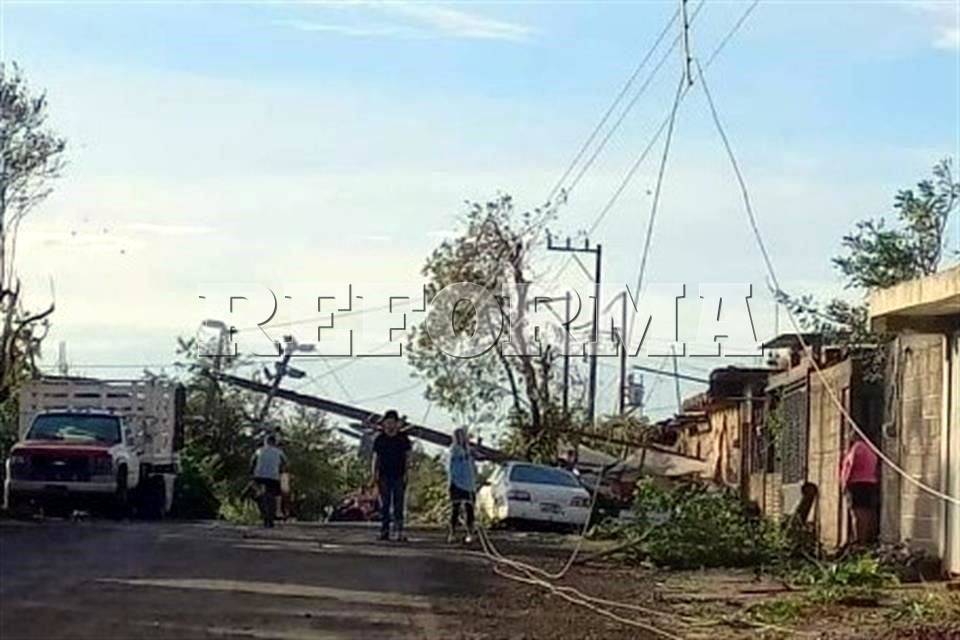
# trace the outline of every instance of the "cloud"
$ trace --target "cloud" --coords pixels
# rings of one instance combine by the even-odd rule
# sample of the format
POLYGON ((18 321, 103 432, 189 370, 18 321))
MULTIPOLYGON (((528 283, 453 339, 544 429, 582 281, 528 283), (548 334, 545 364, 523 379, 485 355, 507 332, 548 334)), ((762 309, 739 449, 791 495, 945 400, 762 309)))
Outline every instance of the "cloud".
POLYGON ((278 24, 306 32, 330 33, 351 37, 447 38, 495 40, 521 42, 529 40, 536 31, 530 26, 490 18, 473 13, 434 4, 407 2, 359 1, 346 1, 321 5, 325 8, 347 9, 360 8, 403 19, 406 23, 367 23, 347 24, 298 19, 278 21, 278 24))
POLYGON ((960 50, 960 8, 954 2, 930 1, 928 2, 912 3, 908 6, 918 9, 932 18, 933 26, 935 35, 932 41, 933 48, 951 51, 960 50))
POLYGON ((351 37, 369 38, 380 37, 402 37, 411 38, 422 37, 426 35, 416 30, 398 25, 378 24, 350 25, 340 24, 332 24, 302 20, 284 20, 276 22, 278 25, 290 27, 303 32, 324 33, 329 33, 351 37))
POLYGON ((402 3, 387 4, 379 2, 375 5, 419 21, 443 35, 461 38, 490 39, 520 41, 529 39, 534 31, 531 27, 492 19, 443 6, 428 4, 402 3))
POLYGON ((934 47, 939 49, 954 50, 960 49, 960 28, 952 27, 939 27, 937 37, 934 41, 934 47))

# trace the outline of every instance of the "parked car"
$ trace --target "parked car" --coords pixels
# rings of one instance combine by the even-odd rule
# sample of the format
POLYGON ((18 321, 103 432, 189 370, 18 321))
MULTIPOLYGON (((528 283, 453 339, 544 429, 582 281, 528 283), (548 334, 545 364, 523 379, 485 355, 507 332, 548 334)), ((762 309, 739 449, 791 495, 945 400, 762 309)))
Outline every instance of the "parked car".
POLYGON ((495 524, 545 523, 573 528, 583 526, 590 518, 590 495, 573 473, 565 469, 522 462, 509 462, 498 468, 487 483, 478 492, 477 505, 481 514, 495 524))

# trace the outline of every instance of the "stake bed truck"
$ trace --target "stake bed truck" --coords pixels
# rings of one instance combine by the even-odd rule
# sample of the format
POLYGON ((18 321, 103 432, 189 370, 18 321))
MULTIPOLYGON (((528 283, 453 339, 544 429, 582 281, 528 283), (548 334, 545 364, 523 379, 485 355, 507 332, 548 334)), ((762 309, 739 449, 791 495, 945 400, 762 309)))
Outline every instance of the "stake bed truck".
POLYGON ((182 386, 158 380, 108 381, 74 378, 46 378, 27 382, 20 391, 19 438, 6 461, 3 494, 5 509, 13 512, 39 507, 49 512, 58 511, 66 513, 78 508, 105 507, 122 516, 133 511, 144 517, 159 518, 171 509, 183 428, 184 391, 182 386))

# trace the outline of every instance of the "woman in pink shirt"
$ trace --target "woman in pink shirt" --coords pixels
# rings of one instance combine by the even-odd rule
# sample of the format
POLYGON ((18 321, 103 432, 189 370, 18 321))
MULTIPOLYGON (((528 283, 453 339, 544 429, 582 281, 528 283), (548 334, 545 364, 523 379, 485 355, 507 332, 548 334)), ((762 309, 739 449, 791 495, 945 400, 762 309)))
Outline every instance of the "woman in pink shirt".
POLYGON ((852 431, 850 444, 841 466, 841 486, 847 496, 853 518, 855 543, 861 545, 869 544, 875 541, 878 531, 879 483, 879 457, 863 439, 857 431, 852 431))

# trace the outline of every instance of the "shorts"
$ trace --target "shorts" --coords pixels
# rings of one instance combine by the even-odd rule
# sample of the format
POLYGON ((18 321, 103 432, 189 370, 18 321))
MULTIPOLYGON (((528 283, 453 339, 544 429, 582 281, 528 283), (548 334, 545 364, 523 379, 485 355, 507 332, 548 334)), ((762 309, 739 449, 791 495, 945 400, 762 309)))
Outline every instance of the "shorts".
POLYGON ((852 483, 847 487, 847 491, 852 508, 862 508, 869 509, 876 508, 879 503, 879 485, 876 483, 852 483))

